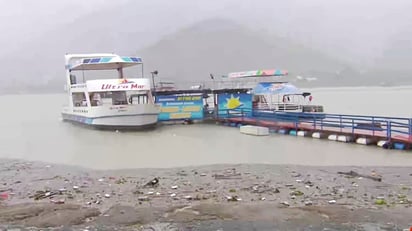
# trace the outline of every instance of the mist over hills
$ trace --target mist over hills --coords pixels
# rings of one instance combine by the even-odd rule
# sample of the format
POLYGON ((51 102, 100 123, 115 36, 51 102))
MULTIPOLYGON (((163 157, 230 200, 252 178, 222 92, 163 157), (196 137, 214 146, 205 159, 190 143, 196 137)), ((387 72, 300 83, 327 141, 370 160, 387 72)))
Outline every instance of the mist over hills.
POLYGON ((217 76, 225 75, 229 72, 276 68, 289 70, 290 74, 315 75, 325 78, 345 69, 348 65, 343 62, 289 40, 273 36, 264 32, 254 30, 240 25, 232 21, 223 19, 214 19, 201 22, 186 28, 176 33, 169 35, 157 43, 138 52, 145 60, 146 64, 145 68, 151 70, 156 69, 160 71, 160 77, 164 76, 167 79, 191 81, 200 81, 209 79, 209 73, 213 73, 217 76))

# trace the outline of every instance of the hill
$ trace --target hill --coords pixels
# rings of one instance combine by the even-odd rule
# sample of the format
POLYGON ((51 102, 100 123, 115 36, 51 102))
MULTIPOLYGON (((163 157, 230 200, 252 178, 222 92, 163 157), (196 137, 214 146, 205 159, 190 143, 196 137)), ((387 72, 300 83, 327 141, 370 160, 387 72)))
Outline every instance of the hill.
POLYGON ((343 62, 289 40, 244 27, 232 21, 221 19, 214 19, 201 22, 181 30, 164 38, 155 44, 139 51, 138 54, 145 58, 145 70, 158 70, 160 78, 172 79, 179 81, 200 81, 209 79, 209 73, 213 73, 218 76, 229 73, 228 72, 276 68, 287 69, 292 77, 299 75, 318 77, 323 82, 329 82, 338 73, 350 69, 349 65, 343 62))

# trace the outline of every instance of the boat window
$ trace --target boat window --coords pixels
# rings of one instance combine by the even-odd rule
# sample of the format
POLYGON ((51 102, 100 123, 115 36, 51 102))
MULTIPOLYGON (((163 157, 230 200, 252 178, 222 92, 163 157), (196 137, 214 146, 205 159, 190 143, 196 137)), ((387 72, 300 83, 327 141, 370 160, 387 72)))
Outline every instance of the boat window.
POLYGON ((70 74, 70 84, 72 85, 77 84, 76 76, 74 74, 70 74))
POLYGON ((141 104, 147 104, 148 102, 148 98, 147 94, 140 94, 142 95, 138 95, 138 103, 141 104))
POLYGON ((139 94, 134 94, 130 95, 129 99, 129 103, 132 104, 148 104, 149 102, 149 98, 147 93, 137 93, 139 94))
POLYGON ((113 91, 112 94, 112 104, 115 105, 123 105, 128 104, 127 99, 126 92, 124 91, 113 91))
POLYGON ((98 92, 91 92, 89 93, 90 97, 90 102, 92 107, 97 106, 101 106, 103 103, 102 97, 102 93, 98 92))
POLYGON ((73 106, 76 107, 83 107, 87 106, 87 102, 86 97, 84 92, 74 92, 76 93, 72 93, 73 106))

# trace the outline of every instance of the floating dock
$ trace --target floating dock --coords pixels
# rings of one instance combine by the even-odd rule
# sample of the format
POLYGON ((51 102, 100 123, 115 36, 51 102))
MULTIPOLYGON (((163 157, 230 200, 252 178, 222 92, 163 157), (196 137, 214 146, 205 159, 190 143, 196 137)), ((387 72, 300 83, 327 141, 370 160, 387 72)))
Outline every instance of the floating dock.
POLYGON ((183 121, 191 123, 193 121, 213 121, 228 126, 241 128, 241 126, 250 125, 267 128, 270 133, 274 133, 289 135, 299 137, 307 137, 317 139, 327 139, 333 141, 347 143, 353 143, 363 145, 375 145, 387 149, 406 150, 410 150, 412 146, 412 118, 385 117, 379 116, 352 115, 305 112, 270 111, 253 108, 251 100, 252 96, 249 92, 251 88, 241 88, 237 89, 225 89, 213 90, 209 89, 197 90, 185 90, 163 91, 155 92, 156 102, 161 105, 161 112, 159 116, 159 122, 164 122, 183 121))
POLYGON ((246 112, 242 110, 238 112, 231 111, 226 112, 226 116, 216 116, 216 120, 223 124, 234 123, 240 126, 247 125, 263 126, 280 134, 286 134, 294 136, 309 137, 347 143, 355 143, 365 145, 376 145, 383 148, 402 150, 410 150, 412 142, 412 118, 385 117, 375 116, 348 115, 338 114, 316 113, 275 112, 264 112, 257 110, 246 112), (244 116, 248 114, 252 116, 244 116))

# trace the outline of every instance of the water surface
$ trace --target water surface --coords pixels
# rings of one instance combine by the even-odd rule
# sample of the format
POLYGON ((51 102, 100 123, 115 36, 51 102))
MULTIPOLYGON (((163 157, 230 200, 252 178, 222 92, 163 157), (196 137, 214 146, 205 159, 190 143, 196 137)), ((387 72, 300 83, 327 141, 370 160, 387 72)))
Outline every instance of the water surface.
MULTIPOLYGON (((256 137, 239 134, 239 129, 208 124, 165 126, 149 132, 132 132, 124 133, 92 130, 61 121, 60 116, 61 107, 67 100, 64 94, 46 95, 9 95, 0 97, 0 102, 3 107, 2 111, 0 143, 0 157, 19 158, 82 166, 99 169, 155 167, 169 167, 210 164, 233 163, 301 164, 306 165, 385 165, 412 166, 412 152, 386 150, 374 147, 297 137, 293 137, 275 134, 267 137, 256 137)), ((337 88, 313 89, 314 103, 324 104, 326 112, 336 113, 380 115, 412 117, 412 109, 407 106, 408 99, 412 98, 412 87, 397 88, 337 88)))

